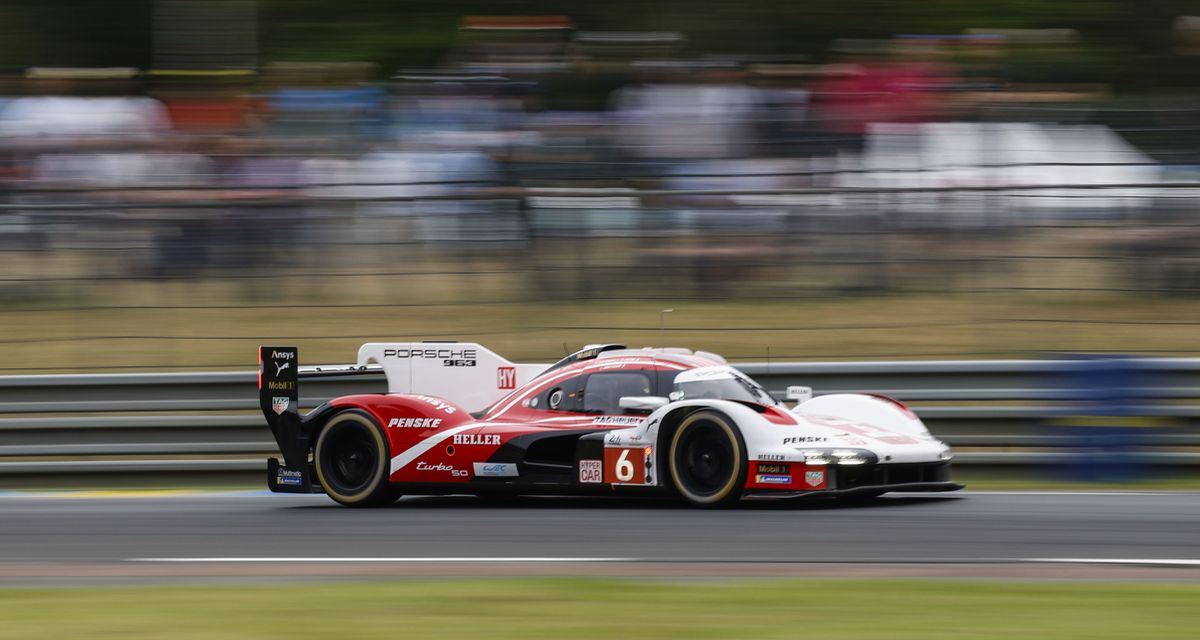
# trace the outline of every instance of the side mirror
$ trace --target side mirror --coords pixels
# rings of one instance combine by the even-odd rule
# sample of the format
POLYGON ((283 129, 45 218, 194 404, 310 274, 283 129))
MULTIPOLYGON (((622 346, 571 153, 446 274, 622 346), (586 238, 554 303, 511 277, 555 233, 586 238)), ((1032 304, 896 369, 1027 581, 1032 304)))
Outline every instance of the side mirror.
POLYGON ((793 400, 798 403, 802 403, 812 399, 813 395, 812 387, 802 386, 788 386, 786 392, 786 398, 789 400, 793 400))
POLYGON ((652 412, 657 409, 669 404, 670 400, 666 397, 652 396, 627 396, 619 398, 619 405, 621 408, 636 411, 652 412))

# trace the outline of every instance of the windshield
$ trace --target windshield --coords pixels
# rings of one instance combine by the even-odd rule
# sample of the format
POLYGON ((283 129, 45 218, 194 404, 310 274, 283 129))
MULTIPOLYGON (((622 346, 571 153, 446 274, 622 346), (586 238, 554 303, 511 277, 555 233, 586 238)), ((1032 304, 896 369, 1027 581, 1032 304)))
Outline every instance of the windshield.
POLYGON ((683 400, 704 398, 746 401, 769 405, 775 405, 776 401, 761 387, 750 379, 737 376, 682 381, 675 384, 673 389, 680 395, 678 399, 683 400))

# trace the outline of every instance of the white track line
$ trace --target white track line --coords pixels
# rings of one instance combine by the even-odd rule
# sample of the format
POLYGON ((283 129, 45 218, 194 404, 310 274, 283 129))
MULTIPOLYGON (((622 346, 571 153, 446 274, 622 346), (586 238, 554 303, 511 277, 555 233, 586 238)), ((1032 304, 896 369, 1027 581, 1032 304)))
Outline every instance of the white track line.
POLYGON ((599 557, 165 557, 151 558, 130 558, 125 561, 138 562, 181 563, 359 563, 367 562, 378 563, 470 563, 474 562, 491 563, 586 563, 609 562, 633 562, 638 560, 633 558, 599 557))
POLYGON ((1020 562, 1035 563, 1060 564, 1089 564, 1122 565, 1167 566, 1200 566, 1200 559, 1169 559, 1149 558, 1145 559, 1125 558, 1026 558, 1020 562))
MULTIPOLYGON (((536 563, 697 563, 701 564, 752 563, 769 563, 773 561, 753 558, 741 559, 712 559, 597 557, 347 557, 296 556, 289 557, 158 557, 126 558, 126 562, 161 563, 413 563, 500 563, 513 564, 536 563)), ((888 558, 867 562, 848 561, 775 560, 786 564, 810 564, 816 566, 824 564, 971 564, 979 562, 987 564, 1084 564, 1200 567, 1200 559, 1140 558, 953 558, 922 559, 888 558)))
MULTIPOLYGON (((1197 492, 1190 490, 1168 491, 1139 490, 1117 491, 1090 491, 1086 490, 1072 491, 1041 491, 1035 490, 1013 491, 972 490, 968 488, 964 493, 972 497, 981 496, 1131 496, 1135 495, 1170 496, 1189 495, 1197 492)), ((931 495, 937 494, 905 493, 906 496, 931 495)), ((946 493, 946 497, 953 497, 955 493, 946 493)))

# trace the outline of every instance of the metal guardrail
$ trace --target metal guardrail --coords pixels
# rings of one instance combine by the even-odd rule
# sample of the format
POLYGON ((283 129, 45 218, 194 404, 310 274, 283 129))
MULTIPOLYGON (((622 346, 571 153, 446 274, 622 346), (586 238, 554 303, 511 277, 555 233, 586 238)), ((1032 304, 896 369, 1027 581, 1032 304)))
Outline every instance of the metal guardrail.
MULTIPOLYGON (((256 372, 0 376, 0 475, 43 475, 244 472, 262 469, 262 458, 278 451, 258 410, 256 372)), ((1058 384, 1067 361, 1039 360, 985 360, 822 363, 742 363, 736 365, 779 396, 789 384, 810 385, 817 394, 871 390, 909 402, 937 436, 959 449, 957 463, 975 465, 1050 464, 1069 458, 1072 439, 1046 427, 1047 421, 1070 414, 1075 391, 1058 384)), ((1200 464, 1200 454, 1185 449, 1200 446, 1200 359, 1137 359, 1128 362, 1141 371, 1141 385, 1131 393, 1143 402, 1137 413, 1171 428, 1147 429, 1142 442, 1152 447, 1141 459, 1162 464, 1200 464)), ((385 392, 387 383, 380 372, 352 376, 308 373, 301 387, 301 406, 308 409, 339 394, 385 392)))

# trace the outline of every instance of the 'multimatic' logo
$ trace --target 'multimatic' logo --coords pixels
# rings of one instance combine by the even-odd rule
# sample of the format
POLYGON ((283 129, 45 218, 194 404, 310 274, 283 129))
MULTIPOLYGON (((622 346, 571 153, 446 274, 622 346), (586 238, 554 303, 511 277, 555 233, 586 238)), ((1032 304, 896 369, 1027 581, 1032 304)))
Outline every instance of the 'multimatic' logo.
POLYGON ((296 470, 281 469, 277 470, 276 482, 280 485, 287 485, 298 486, 303 483, 303 477, 301 472, 296 470))

